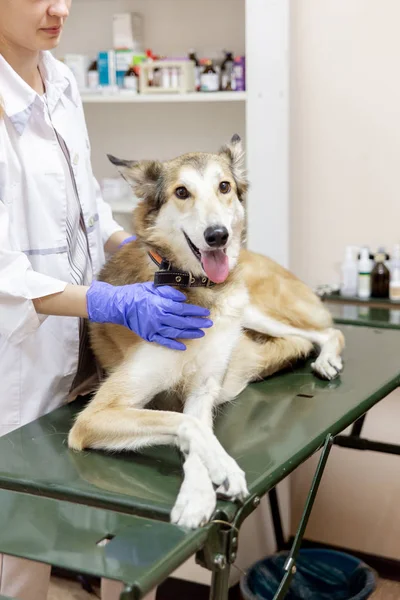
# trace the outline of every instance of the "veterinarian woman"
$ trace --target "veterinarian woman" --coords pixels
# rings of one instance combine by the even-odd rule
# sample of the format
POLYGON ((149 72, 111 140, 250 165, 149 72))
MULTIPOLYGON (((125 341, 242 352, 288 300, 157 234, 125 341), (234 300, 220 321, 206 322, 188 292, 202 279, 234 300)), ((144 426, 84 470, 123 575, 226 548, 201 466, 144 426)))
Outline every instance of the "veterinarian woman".
MULTIPOLYGON (((185 296, 171 288, 155 289, 150 283, 131 285, 118 288, 93 280, 104 260, 104 252, 113 253, 131 238, 114 221, 109 208, 102 199, 91 169, 90 148, 80 96, 71 72, 46 51, 56 47, 70 9, 71 0, 1 0, 0 9, 0 434, 4 434, 58 407, 87 375, 84 365, 91 362, 87 351, 86 320, 115 323, 127 326, 148 341, 154 341, 172 348, 183 348, 174 338, 194 338, 204 336, 203 328, 211 325, 206 309, 184 304, 185 296)), ((51 571, 48 566, 0 555, 0 594, 23 600, 45 600, 51 571)))

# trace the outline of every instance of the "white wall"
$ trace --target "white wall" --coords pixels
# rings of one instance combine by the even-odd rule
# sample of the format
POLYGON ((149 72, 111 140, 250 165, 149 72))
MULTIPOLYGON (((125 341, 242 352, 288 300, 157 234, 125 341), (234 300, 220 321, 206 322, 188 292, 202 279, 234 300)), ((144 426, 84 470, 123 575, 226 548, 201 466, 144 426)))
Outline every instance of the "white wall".
MULTIPOLYGON (((305 536, 308 539, 373 554, 400 560, 400 516, 399 509, 400 487, 400 457, 333 447, 305 536)), ((400 444, 399 426, 400 420, 400 394, 395 392, 371 410, 367 418, 363 435, 368 438, 395 444, 400 444)), ((309 488, 319 457, 315 456, 294 472, 291 479, 292 519, 292 534, 298 525, 309 488)))
MULTIPOLYGON (((392 245, 400 240, 400 81, 398 76, 400 7, 398 0, 292 0, 291 71, 291 268, 310 284, 334 281, 339 275, 338 267, 346 244, 392 245)), ((400 559, 400 514, 398 509, 400 493, 400 462, 398 457, 334 448, 307 532, 307 538, 400 559)), ((400 394, 396 392, 372 410, 367 419, 365 434, 374 438, 400 444, 400 394)), ((292 476, 292 531, 297 525, 316 462, 315 456, 292 476)))
POLYGON ((400 81, 398 76, 400 4, 399 0, 292 0, 291 47, 291 268, 302 278, 312 284, 336 281, 339 277, 339 266, 346 244, 368 244, 374 248, 381 243, 390 246, 400 240, 400 169, 400 81))

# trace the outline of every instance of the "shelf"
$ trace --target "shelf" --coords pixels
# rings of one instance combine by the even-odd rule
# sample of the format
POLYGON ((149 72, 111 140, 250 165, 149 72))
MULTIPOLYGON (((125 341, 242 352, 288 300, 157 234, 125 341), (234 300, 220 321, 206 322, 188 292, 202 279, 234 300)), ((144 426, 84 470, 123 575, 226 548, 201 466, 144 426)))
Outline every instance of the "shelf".
POLYGON ((128 93, 92 93, 82 91, 81 95, 83 103, 174 103, 197 102, 244 102, 246 99, 246 92, 198 92, 182 94, 178 93, 156 94, 142 94, 128 93))
POLYGON ((324 295, 321 300, 329 302, 333 302, 343 304, 354 304, 371 306, 371 305, 380 307, 385 308, 396 308, 400 309, 400 303, 392 301, 388 298, 376 298, 371 296, 367 299, 363 299, 356 296, 342 296, 338 291, 333 293, 324 295))

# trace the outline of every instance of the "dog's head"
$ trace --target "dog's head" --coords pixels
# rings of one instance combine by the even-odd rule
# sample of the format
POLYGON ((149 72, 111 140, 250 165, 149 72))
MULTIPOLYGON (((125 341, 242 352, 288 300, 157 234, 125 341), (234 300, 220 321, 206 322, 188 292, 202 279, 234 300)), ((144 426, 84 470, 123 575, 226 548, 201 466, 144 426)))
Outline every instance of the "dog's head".
POLYGON ((216 154, 198 153, 187 154, 167 162, 147 161, 124 161, 108 155, 110 160, 132 187, 140 201, 134 213, 135 229, 139 239, 155 249, 177 267, 191 272, 197 276, 205 274, 216 284, 225 281, 238 260, 244 223, 244 212, 243 201, 249 184, 243 169, 244 154, 240 137, 235 134, 229 143, 216 154))

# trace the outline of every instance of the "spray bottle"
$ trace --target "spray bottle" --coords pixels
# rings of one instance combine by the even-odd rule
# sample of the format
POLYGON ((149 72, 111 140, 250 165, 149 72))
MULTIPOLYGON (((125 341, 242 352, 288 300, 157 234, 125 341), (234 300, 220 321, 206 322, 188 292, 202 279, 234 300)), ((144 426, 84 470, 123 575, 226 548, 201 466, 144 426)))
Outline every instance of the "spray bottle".
POLYGON ((390 278, 389 293, 389 297, 392 302, 400 302, 400 245, 396 244, 393 249, 392 258, 390 268, 390 278))
POLYGON ((353 297, 357 295, 358 266, 355 256, 355 248, 352 246, 347 246, 345 253, 345 258, 341 266, 341 275, 340 294, 345 297, 353 297))
POLYGON ((367 300, 366 299, 370 298, 371 292, 371 272, 372 268, 370 256, 369 249, 368 247, 362 247, 361 249, 360 256, 358 262, 358 298, 367 300))

